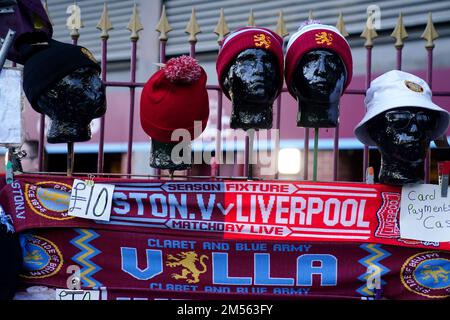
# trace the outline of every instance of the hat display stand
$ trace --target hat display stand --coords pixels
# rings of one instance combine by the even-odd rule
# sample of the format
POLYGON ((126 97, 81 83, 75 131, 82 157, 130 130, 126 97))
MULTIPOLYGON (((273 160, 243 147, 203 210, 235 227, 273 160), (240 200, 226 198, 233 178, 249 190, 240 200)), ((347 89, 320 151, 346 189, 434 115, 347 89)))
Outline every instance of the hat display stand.
POLYGON ((141 95, 140 108, 140 115, 141 125, 144 131, 151 139, 150 167, 159 170, 169 170, 170 176, 174 177, 174 171, 182 171, 191 168, 192 160, 192 141, 198 137, 205 130, 209 116, 209 100, 206 88, 207 76, 204 70, 193 57, 184 55, 179 57, 170 59, 167 63, 158 65, 163 68, 153 74, 145 85, 141 95), (177 133, 181 133, 181 137, 172 137, 177 133), (174 148, 181 148, 178 152, 174 148))
POLYGON ((223 87, 227 90, 227 95, 231 97, 232 105, 232 111, 230 125, 231 129, 243 129, 246 133, 246 142, 245 154, 247 166, 245 169, 245 176, 250 180, 254 179, 253 174, 253 160, 255 131, 262 129, 268 129, 272 128, 273 116, 273 104, 280 93, 276 91, 282 81, 280 73, 276 66, 276 57, 270 52, 260 49, 249 48, 238 54, 229 67, 229 71, 225 74, 223 87), (252 72, 245 72, 245 66, 252 66, 252 72))
POLYGON ((331 52, 324 50, 313 50, 306 54, 299 63, 291 84, 291 91, 295 93, 299 106, 297 120, 297 126, 305 128, 306 132, 305 139, 309 139, 309 131, 312 127, 314 131, 313 181, 317 181, 318 163, 318 150, 319 132, 320 128, 337 128, 339 125, 339 100, 344 88, 345 82, 348 76, 344 66, 340 61, 340 57, 331 52), (310 73, 311 65, 315 69, 314 73, 310 73), (308 66, 302 61, 308 61, 308 66))
MULTIPOLYGON (((339 106, 340 98, 351 81, 353 73, 353 61, 350 46, 345 38, 335 26, 325 25, 311 17, 299 27, 297 32, 293 34, 288 42, 285 63, 285 80, 289 92, 298 102, 297 126, 305 128, 305 162, 307 162, 307 155, 309 147, 309 129, 314 127, 314 148, 313 171, 313 181, 317 181, 317 177, 319 128, 335 128, 339 131, 339 106)), ((305 171, 305 177, 309 174, 305 171)))
POLYGON ((20 50, 26 60, 24 67, 24 76, 23 87, 27 98, 34 110, 49 117, 51 121, 47 134, 47 142, 53 144, 66 142, 68 151, 67 156, 67 175, 72 176, 74 165, 74 143, 89 141, 92 136, 90 125, 93 119, 103 116, 106 111, 106 98, 105 87, 100 77, 101 68, 94 56, 88 49, 74 44, 63 43, 52 39, 48 43, 25 45, 21 46, 20 50))
POLYGON ((372 81, 365 97, 366 114, 354 130, 356 137, 367 146, 376 146, 380 152, 382 161, 379 177, 381 183, 396 185, 403 185, 411 183, 422 183, 427 181, 424 169, 427 157, 430 151, 430 142, 442 136, 448 129, 450 121, 450 114, 432 101, 432 92, 426 81, 412 74, 397 70, 391 70, 381 75, 372 81))
POLYGON ((230 125, 231 129, 241 129, 246 131, 245 150, 246 167, 243 174, 250 180, 254 179, 253 174, 253 159, 255 130, 272 128, 273 116, 273 104, 281 92, 283 83, 282 75, 284 62, 282 49, 283 39, 276 33, 268 29, 260 27, 248 26, 234 31, 225 38, 218 56, 216 66, 219 84, 224 94, 232 103, 232 111, 230 125))
POLYGON ((339 125, 339 101, 344 89, 345 83, 348 76, 346 69, 339 56, 335 53, 331 51, 322 49, 309 51, 301 58, 298 64, 291 83, 291 91, 295 94, 299 106, 297 118, 297 126, 305 128, 308 133, 305 138, 309 138, 309 129, 314 127, 313 166, 313 181, 317 181, 318 167, 318 152, 319 132, 320 128, 337 128, 339 125), (312 68, 315 72, 310 72, 312 68))
POLYGON ((106 110, 105 94, 104 89, 98 76, 97 71, 82 67, 59 81, 51 87, 36 101, 41 111, 52 119, 49 129, 47 133, 47 141, 50 143, 67 143, 67 176, 72 176, 74 169, 74 143, 87 141, 91 139, 92 134, 90 124, 93 119, 103 115, 106 110), (70 103, 63 104, 63 101, 70 101, 70 103))
POLYGON ((255 131, 272 128, 273 116, 273 104, 279 94, 277 89, 282 81, 277 65, 275 55, 268 51, 261 49, 250 48, 245 50, 236 56, 229 67, 229 71, 225 74, 223 87, 227 90, 227 94, 231 97, 232 105, 232 113, 230 123, 231 129, 243 129, 246 133, 246 145, 245 154, 247 166, 245 169, 245 176, 250 180, 254 179, 253 174, 253 160, 255 131), (247 66, 251 66, 252 73, 244 70, 247 66))

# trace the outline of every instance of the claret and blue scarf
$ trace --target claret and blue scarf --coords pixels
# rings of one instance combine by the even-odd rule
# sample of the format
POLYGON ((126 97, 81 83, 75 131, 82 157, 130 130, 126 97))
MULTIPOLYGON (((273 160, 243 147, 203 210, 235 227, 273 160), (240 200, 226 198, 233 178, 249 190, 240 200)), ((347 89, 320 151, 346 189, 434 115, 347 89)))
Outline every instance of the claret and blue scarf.
POLYGON ((1 185, 0 204, 11 218, 15 231, 19 233, 23 259, 20 284, 22 289, 39 286, 55 289, 67 289, 73 270, 79 270, 81 289, 97 291, 99 299, 255 299, 342 298, 365 299, 381 298, 394 299, 441 299, 450 297, 450 244, 404 240, 399 237, 399 217, 400 188, 380 185, 338 183, 217 181, 211 182, 115 180, 95 179, 96 183, 102 182, 116 185, 110 222, 97 222, 68 216, 67 211, 73 179, 67 178, 22 176, 16 179, 11 185, 1 185))

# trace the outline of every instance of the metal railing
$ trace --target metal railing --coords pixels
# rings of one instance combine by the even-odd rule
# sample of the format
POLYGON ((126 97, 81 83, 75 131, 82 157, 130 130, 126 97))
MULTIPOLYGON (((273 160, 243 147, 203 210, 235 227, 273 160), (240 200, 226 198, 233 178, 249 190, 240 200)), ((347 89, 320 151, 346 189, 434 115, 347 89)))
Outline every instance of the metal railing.
MULTIPOLYGON (((106 2, 98 27, 101 32, 101 60, 102 72, 101 77, 106 87, 115 87, 130 88, 129 105, 128 145, 126 173, 121 176, 132 176, 132 146, 133 142, 135 99, 136 89, 143 87, 144 83, 136 82, 136 68, 137 50, 139 39, 139 32, 143 29, 138 10, 135 4, 130 22, 126 28, 132 33, 130 37, 131 45, 131 64, 129 81, 116 82, 107 80, 107 64, 109 31, 112 27, 108 13, 106 2)), ((372 78, 372 50, 374 46, 374 39, 378 37, 375 28, 371 28, 369 22, 371 18, 370 13, 361 36, 365 39, 366 59, 366 67, 365 88, 359 89, 349 89, 343 94, 364 96, 372 78)), ((433 58, 434 40, 439 37, 432 22, 432 14, 429 12, 427 25, 421 37, 426 41, 425 47, 427 54, 427 75, 426 80, 432 89, 433 65, 433 58)), ((165 7, 163 5, 161 17, 156 29, 159 33, 159 44, 160 62, 165 64, 167 42, 169 38, 168 34, 172 29, 167 18, 165 7)), ((391 35, 395 40, 396 56, 396 66, 397 70, 402 70, 402 57, 404 41, 408 36, 403 22, 403 18, 400 14, 395 28, 391 35)), ((218 101, 217 116, 217 132, 215 148, 216 157, 222 154, 222 137, 223 93, 218 85, 207 85, 208 90, 217 92, 218 101)), ((197 22, 194 8, 186 29, 188 34, 189 52, 190 56, 195 57, 196 53, 197 34, 201 32, 200 28, 197 22)), ((98 160, 97 167, 97 174, 104 174, 105 117, 101 118, 98 160)), ((333 166, 333 180, 337 182, 339 167, 339 125, 334 129, 333 166)), ((308 171, 310 128, 305 128, 303 160, 303 179, 308 181, 309 177, 308 171)), ((225 12, 221 9, 218 23, 214 31, 218 37, 218 50, 223 39, 229 32, 225 19, 225 12)), ((44 137, 45 118, 42 114, 40 121, 39 154, 39 171, 43 171, 44 137)), ((275 32, 284 38, 289 34, 286 29, 283 14, 280 9, 275 32)), ((317 179, 317 156, 319 129, 314 129, 314 158, 313 179, 317 179)), ((276 102, 276 109, 275 130, 281 130, 281 116, 282 96, 280 95, 276 102)), ((80 35, 78 24, 68 25, 73 44, 77 44, 80 35)), ((343 15, 339 14, 336 27, 344 37, 350 36, 346 31, 343 15)), ((369 149, 366 145, 364 149, 363 166, 363 178, 369 165, 369 149)), ((426 160, 425 169, 425 180, 429 183, 430 161, 430 152, 426 160)), ((250 148, 248 135, 245 142, 245 168, 247 168, 248 155, 250 148)), ((433 91, 433 96, 450 96, 450 91, 433 91)), ((273 151, 277 155, 280 148, 280 142, 278 138, 273 151)), ((254 24, 251 11, 248 26, 254 24)), ((220 177, 220 164, 216 173, 220 177)), ((309 19, 314 18, 311 11, 309 19)), ((282 92, 288 92, 285 87, 282 92)), ((160 175, 159 169, 156 175, 160 175)))

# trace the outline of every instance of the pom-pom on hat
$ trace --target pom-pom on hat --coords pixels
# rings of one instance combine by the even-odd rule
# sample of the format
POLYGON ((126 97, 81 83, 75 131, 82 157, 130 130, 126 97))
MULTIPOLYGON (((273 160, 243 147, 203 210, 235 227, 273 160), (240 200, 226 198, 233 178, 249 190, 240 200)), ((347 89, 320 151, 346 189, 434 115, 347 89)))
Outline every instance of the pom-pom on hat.
POLYGON ((101 68, 91 52, 87 49, 83 47, 60 42, 51 39, 48 43, 42 44, 30 45, 22 47, 22 52, 26 60, 24 67, 24 72, 23 89, 32 107, 38 112, 42 113, 37 103, 38 99, 45 90, 65 77, 78 69, 82 67, 87 67, 95 69, 100 73, 101 68))
POLYGON ((429 110, 439 112, 438 123, 436 129, 433 133, 432 140, 439 138, 448 130, 450 118, 450 113, 432 102, 432 92, 426 81, 412 74, 397 70, 391 70, 378 77, 372 81, 370 87, 367 91, 365 99, 366 113, 364 117, 354 130, 356 136, 363 144, 376 147, 376 143, 371 138, 368 132, 368 122, 376 116, 392 109, 407 107, 418 107, 429 110))
POLYGON ((145 85, 141 95, 140 110, 141 125, 144 131, 155 141, 167 143, 177 143, 172 140, 172 132, 178 129, 185 129, 190 132, 192 140, 198 137, 194 131, 195 121, 201 121, 203 131, 206 127, 209 116, 209 100, 206 88, 207 75, 204 70, 195 59, 188 56, 182 56, 169 60, 165 66, 151 77, 145 85))
POLYGON ((351 81, 353 72, 353 64, 351 50, 347 41, 340 33, 336 27, 322 24, 316 21, 312 21, 312 23, 303 24, 296 33, 292 35, 288 43, 285 61, 285 79, 289 92, 294 96, 291 85, 294 73, 302 56, 315 49, 327 49, 339 55, 347 71, 347 77, 344 89, 345 90, 351 81))
MULTIPOLYGON (((277 60, 280 73, 283 73, 283 52, 282 48, 283 44, 283 39, 277 34, 266 28, 258 27, 244 27, 237 30, 227 36, 224 40, 220 51, 217 60, 216 68, 218 76, 218 82, 227 97, 230 98, 222 83, 223 76, 228 70, 235 57, 241 52, 247 49, 253 48, 266 50, 274 54, 277 60)), ((280 93, 284 82, 280 81, 280 85, 277 91, 280 93)))

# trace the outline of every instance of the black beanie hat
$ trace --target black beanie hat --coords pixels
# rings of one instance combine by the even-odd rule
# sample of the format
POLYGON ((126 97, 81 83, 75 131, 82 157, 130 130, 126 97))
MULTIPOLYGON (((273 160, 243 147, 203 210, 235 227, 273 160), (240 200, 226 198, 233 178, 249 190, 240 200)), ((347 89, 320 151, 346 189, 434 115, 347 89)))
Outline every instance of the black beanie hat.
POLYGON ((20 52, 27 58, 24 68, 24 76, 23 85, 24 91, 32 107, 38 112, 42 113, 36 102, 42 93, 49 87, 81 67, 89 67, 101 72, 100 66, 90 51, 84 47, 63 43, 51 39, 48 43, 23 46, 20 52))

